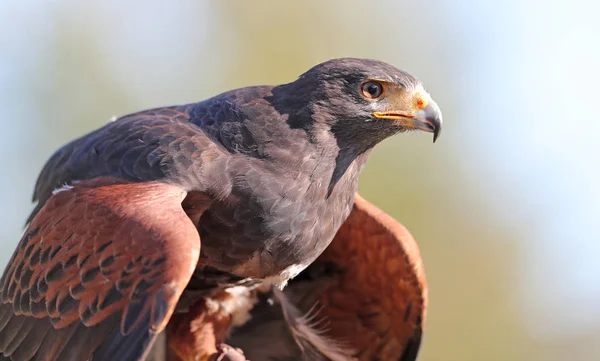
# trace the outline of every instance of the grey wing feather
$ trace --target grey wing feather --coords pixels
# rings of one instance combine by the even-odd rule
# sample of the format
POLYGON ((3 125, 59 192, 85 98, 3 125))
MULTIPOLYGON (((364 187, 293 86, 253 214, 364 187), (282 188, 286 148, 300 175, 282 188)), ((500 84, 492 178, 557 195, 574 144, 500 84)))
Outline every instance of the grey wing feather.
POLYGON ((253 310, 251 320, 244 326, 234 329, 228 340, 231 345, 241 348, 250 360, 289 361, 293 360, 320 361, 351 361, 357 359, 352 355, 356 352, 351 347, 331 338, 324 334, 323 329, 327 327, 325 320, 319 317, 318 308, 313 307, 308 313, 302 313, 288 298, 284 292, 275 289, 267 296, 261 296, 261 300, 253 310), (270 302, 265 299, 269 296, 274 300, 270 302))
POLYGON ((32 200, 39 201, 28 220, 29 223, 56 189, 73 182, 104 176, 108 176, 135 181, 174 180, 183 186, 196 180, 191 178, 196 174, 190 169, 204 160, 198 155, 212 149, 215 153, 219 152, 218 146, 197 126, 189 122, 189 109, 195 105, 190 105, 153 109, 125 116, 77 139, 72 141, 54 153, 44 166, 37 180, 32 200))

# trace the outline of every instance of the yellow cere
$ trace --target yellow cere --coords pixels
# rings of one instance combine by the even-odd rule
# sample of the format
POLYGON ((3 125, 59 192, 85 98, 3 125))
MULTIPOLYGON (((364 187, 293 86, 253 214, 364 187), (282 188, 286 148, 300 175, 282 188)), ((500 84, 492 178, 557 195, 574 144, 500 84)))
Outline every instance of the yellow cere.
POLYGON ((427 100, 422 97, 419 95, 416 96, 415 104, 417 109, 422 109, 426 107, 427 105, 427 100))

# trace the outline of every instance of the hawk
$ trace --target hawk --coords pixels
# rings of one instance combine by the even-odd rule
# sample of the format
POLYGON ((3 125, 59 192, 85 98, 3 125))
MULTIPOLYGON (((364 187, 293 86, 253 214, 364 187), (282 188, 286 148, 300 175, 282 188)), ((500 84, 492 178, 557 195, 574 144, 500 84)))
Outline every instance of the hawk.
POLYGON ((355 207, 358 177, 374 146, 386 138, 405 131, 420 130, 433 133, 434 142, 441 130, 442 116, 437 105, 416 78, 388 64, 376 60, 344 58, 318 64, 291 83, 274 86, 253 86, 230 91, 197 103, 146 110, 120 118, 63 146, 47 161, 37 181, 33 198, 37 205, 29 218, 28 226, 0 281, 0 360, 25 361, 144 361, 155 339, 171 321, 209 306, 218 308, 262 287, 272 287, 275 293, 323 254, 355 207))

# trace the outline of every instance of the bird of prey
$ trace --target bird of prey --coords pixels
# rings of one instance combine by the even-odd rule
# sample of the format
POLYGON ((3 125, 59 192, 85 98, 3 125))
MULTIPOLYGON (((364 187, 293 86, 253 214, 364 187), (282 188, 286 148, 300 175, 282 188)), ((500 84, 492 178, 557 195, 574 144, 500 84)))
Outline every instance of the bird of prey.
POLYGON ((276 86, 253 86, 230 91, 198 103, 153 109, 125 116, 63 146, 46 163, 35 186, 34 198, 38 203, 28 221, 28 226, 0 281, 0 360, 25 361, 144 361, 157 335, 179 316, 194 312, 200 300, 205 309, 235 305, 236 296, 270 284, 279 290, 323 253, 353 209, 359 174, 374 146, 387 137, 410 130, 422 130, 438 136, 442 122, 441 111, 416 78, 388 64, 374 60, 346 58, 330 60, 311 68, 294 82, 276 86))

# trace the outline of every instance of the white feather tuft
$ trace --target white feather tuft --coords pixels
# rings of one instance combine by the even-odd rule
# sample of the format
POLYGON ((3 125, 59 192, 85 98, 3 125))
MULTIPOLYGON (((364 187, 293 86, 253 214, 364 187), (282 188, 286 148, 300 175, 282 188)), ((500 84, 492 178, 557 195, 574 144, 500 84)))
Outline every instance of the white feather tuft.
POLYGON ((318 315, 321 309, 315 304, 304 316, 297 307, 290 302, 283 292, 275 288, 273 290, 274 295, 280 304, 284 318, 296 343, 300 349, 303 355, 305 360, 319 360, 346 361, 357 360, 352 356, 356 351, 340 342, 325 335, 327 324, 325 318, 318 319, 318 315))
POLYGON ((62 186, 53 190, 52 193, 54 195, 58 193, 71 190, 73 187, 72 185, 66 184, 62 186))

